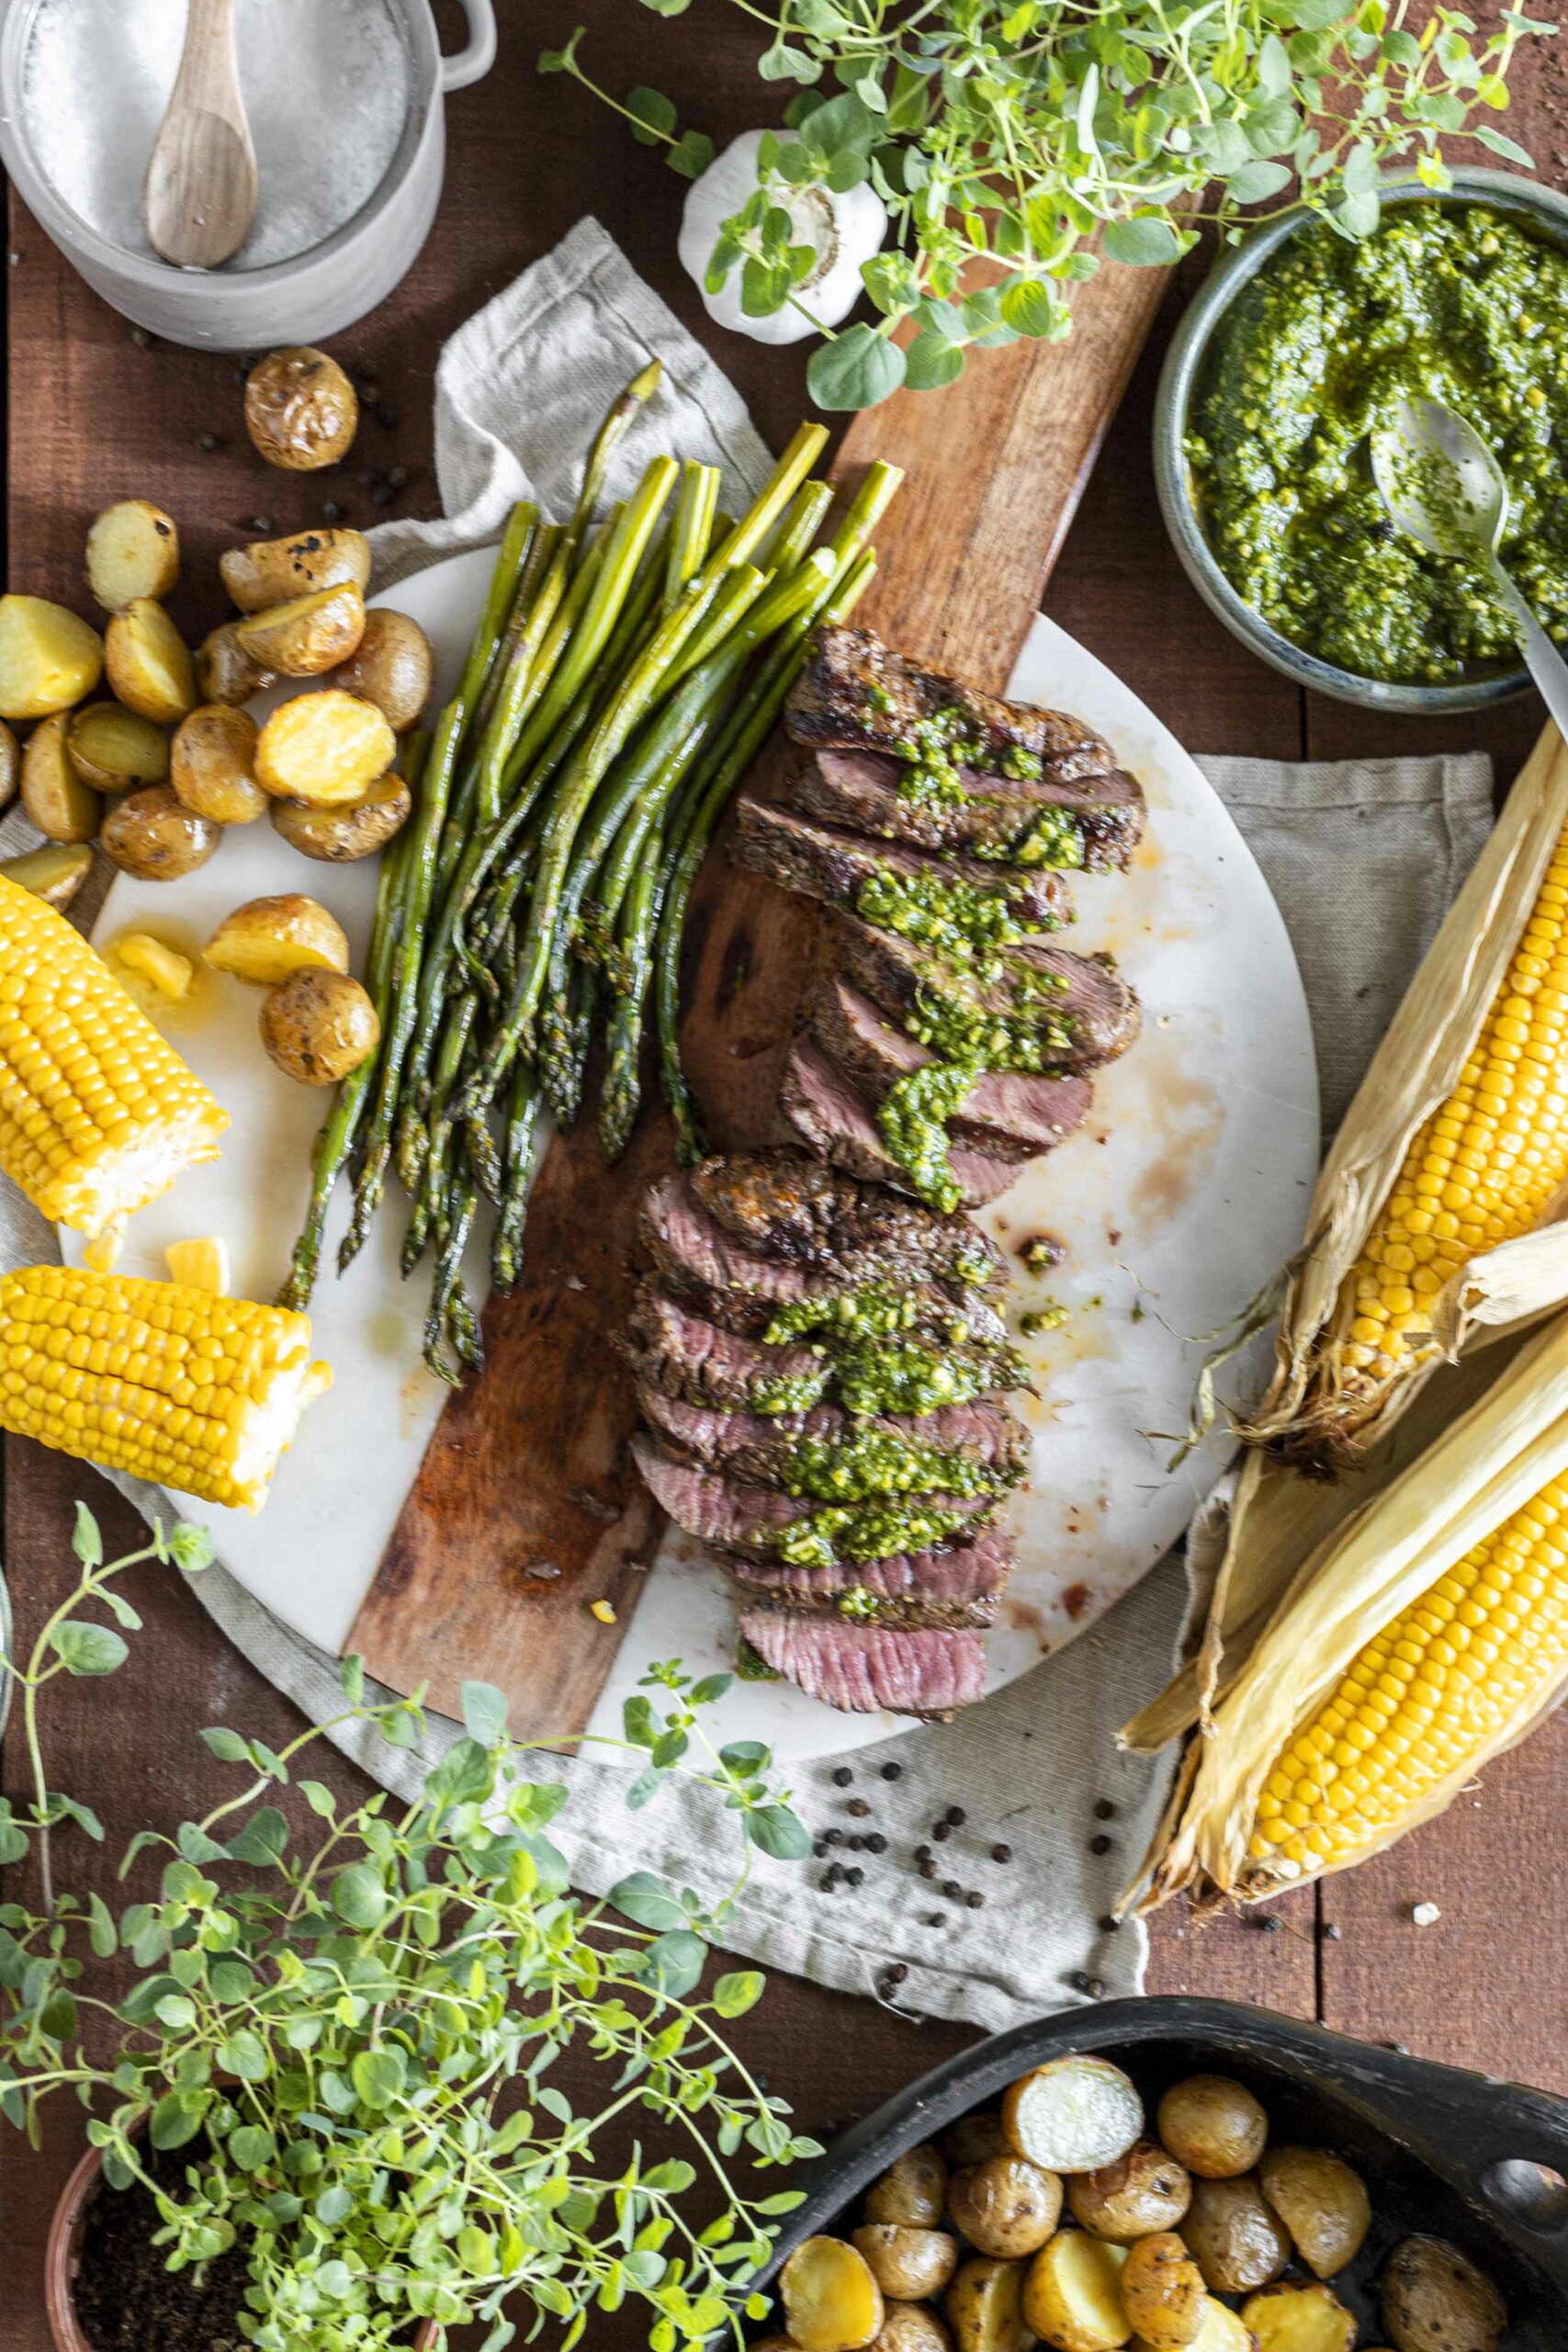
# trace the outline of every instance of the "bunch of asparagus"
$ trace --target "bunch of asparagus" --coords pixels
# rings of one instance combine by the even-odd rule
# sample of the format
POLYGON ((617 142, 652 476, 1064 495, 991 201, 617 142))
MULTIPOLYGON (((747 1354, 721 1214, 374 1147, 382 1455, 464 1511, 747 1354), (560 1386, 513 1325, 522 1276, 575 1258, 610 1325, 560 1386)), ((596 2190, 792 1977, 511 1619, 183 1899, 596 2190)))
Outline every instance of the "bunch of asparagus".
POLYGON ((367 978, 383 1025, 379 1050, 342 1087, 315 1147, 311 1199, 279 1304, 302 1308, 313 1290, 330 1196, 345 1168, 355 1184, 340 1272, 363 1246, 393 1167, 410 1204, 403 1272, 434 1252, 424 1359, 450 1383, 484 1365, 478 1317, 461 1268, 482 1198, 496 1206, 491 1273, 499 1289, 516 1285, 528 1189, 545 1140, 545 1112, 570 1125, 582 1105, 592 1039, 604 1039, 597 1124, 607 1160, 624 1151, 639 1110, 650 996, 662 1082, 686 1160, 703 1152, 698 1112, 681 1063, 680 956, 691 886, 728 800, 778 715, 817 628, 846 617, 875 571, 869 537, 902 478, 895 467, 873 465, 831 535, 820 539, 833 492, 809 475, 827 438, 824 427, 802 425, 756 502, 738 523, 717 514, 717 469, 656 458, 630 498, 594 522, 614 452, 662 373, 655 361, 615 400, 592 446, 571 518, 551 525, 527 502, 512 514, 460 683, 431 739, 410 742, 413 817, 383 856, 367 978))

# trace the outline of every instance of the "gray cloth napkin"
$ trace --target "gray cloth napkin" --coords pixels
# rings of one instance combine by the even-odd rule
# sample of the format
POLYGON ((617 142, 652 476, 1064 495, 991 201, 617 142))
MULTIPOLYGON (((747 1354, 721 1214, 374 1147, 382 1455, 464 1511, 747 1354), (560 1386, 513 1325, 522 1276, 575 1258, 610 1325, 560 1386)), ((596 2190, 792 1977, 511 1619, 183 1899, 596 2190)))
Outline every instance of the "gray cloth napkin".
MULTIPOLYGON (((950 1725, 921 1729, 797 1774, 795 1800, 813 1831, 886 1839, 883 1849, 831 1850, 863 1881, 824 1890, 822 1860, 800 1868, 761 1862, 728 1942, 761 1963, 993 2030, 1097 1994, 1140 1990, 1147 1943, 1142 1927, 1100 1925, 1151 1834, 1166 1790, 1166 1767, 1118 1754, 1114 1733, 1167 1679, 1188 1600, 1186 1576, 1174 1557, 1068 1649, 950 1725), (913 1849, 930 1841, 935 1875, 919 1874, 913 1849), (932 1825, 953 1806, 964 1817, 938 1840, 932 1825)), ((493 538, 513 499, 536 494, 552 514, 565 512, 584 444, 607 399, 655 352, 667 362, 666 385, 623 452, 628 478, 655 446, 723 463, 731 481, 754 489, 768 460, 732 389, 593 221, 585 221, 451 340, 437 371, 437 466, 446 521, 389 525, 377 535, 379 585, 457 548, 493 538)), ((1337 1114, 1490 822, 1490 765, 1476 757, 1293 767, 1258 761, 1205 761, 1280 899, 1308 983, 1330 1116, 1337 1114)), ((602 1893, 630 1869, 652 1867, 715 1896, 733 1877, 733 1822, 703 1790, 670 1785, 647 1812, 625 1811, 623 1769, 581 1758, 562 1765, 573 1800, 556 1826, 581 1886, 602 1893)), ((242 1653, 316 1721, 337 1711, 336 1664, 289 1633, 219 1566, 192 1588, 242 1653)), ((456 1729, 433 1719, 423 1759, 353 1732, 339 1744, 395 1793, 406 1797, 456 1729)), ((53 1236, 9 1187, 0 1204, 0 1262, 25 1263, 56 1256, 53 1236)), ((146 1516, 178 1517, 177 1500, 125 1479, 116 1482, 146 1516)), ((13 815, 0 823, 0 854, 20 845, 28 829, 13 815)))

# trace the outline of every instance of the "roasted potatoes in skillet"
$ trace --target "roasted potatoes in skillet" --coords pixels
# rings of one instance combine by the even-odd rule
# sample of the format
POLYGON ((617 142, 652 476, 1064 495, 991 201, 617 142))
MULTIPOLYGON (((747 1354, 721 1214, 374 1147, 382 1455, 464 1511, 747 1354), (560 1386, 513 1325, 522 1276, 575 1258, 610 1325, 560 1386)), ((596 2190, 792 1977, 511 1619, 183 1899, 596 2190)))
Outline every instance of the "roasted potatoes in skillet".
POLYGON ((1357 2333, 1354 2318, 1325 2284, 1316 2283, 1309 2285, 1278 2284, 1248 2298, 1242 2310, 1243 2324, 1251 2329, 1259 2352, 1353 2352, 1357 2333))
MULTIPOLYGON (((1187 2352, 1258 2352, 1257 2337, 1230 2306, 1206 2296, 1200 2316, 1198 2330, 1187 2346, 1187 2352)), ((1134 2337, 1131 2339, 1126 2352, 1155 2352, 1155 2348, 1144 2338, 1134 2337)))
POLYGON ((239 907, 225 918, 202 949, 205 960, 212 967, 252 985, 272 988, 306 968, 324 968, 345 974, 349 967, 349 945, 341 926, 326 909, 307 896, 293 893, 257 898, 239 907))
POLYGON ((1190 2173, 1208 2178, 1228 2178, 1247 2172, 1255 2166, 1268 2139, 1268 2120, 1261 2104, 1243 2084, 1218 2075, 1197 2075, 1170 2086, 1159 2101, 1156 2119, 1157 2136, 1165 2147, 1190 2173))
POLYGON ((1143 2101, 1127 2075, 1109 2061, 1094 2055, 1070 2054, 1041 2065, 1010 2086, 1002 2101, 1002 2124, 1012 2151, 1048 2170, 1062 2173, 1088 2170, 1111 2163, 1134 2144, 1144 2131, 1143 2101))
POLYGON ((277 349, 259 361, 247 378, 244 399, 245 425, 254 447, 266 462, 284 470, 315 470, 338 461, 351 447, 357 425, 358 402, 352 384, 341 367, 323 351, 307 345, 277 349))
POLYGON ((348 582, 248 616, 233 625, 240 647, 260 666, 288 678, 305 678, 325 673, 355 653, 365 634, 367 617, 360 590, 348 582))
POLYGON ((215 854, 221 837, 221 828, 186 808, 167 785, 161 785, 128 793, 107 810, 99 837, 107 854, 124 871, 149 881, 176 880, 205 864, 215 854))
POLYGON ((37 896, 60 911, 71 903, 92 867, 93 853, 87 844, 49 844, 0 863, 0 876, 37 896))
POLYGON ((196 676, 200 695, 205 703, 241 707, 275 682, 273 673, 260 667, 241 644, 236 633, 237 625, 230 622, 212 631, 202 644, 196 660, 196 676))
POLYGON ((864 2213, 869 2222, 896 2223, 930 2228, 942 2221, 948 2171, 939 2152, 928 2142, 905 2152, 872 2185, 864 2198, 864 2213))
POLYGON ((39 598, 9 594, 0 596, 0 717, 7 720, 44 718, 76 705, 96 687, 104 668, 104 645, 96 631, 70 610, 39 598))
POLYGON ((998 2112, 981 2111, 961 2117, 949 2129, 942 2141, 942 2154, 949 2166, 954 2170, 975 2166, 994 2156, 1013 2154, 998 2112))
POLYGON ((323 528, 248 544, 220 557, 220 572, 230 599, 244 614, 257 613, 349 582, 364 594, 371 574, 371 552, 368 539, 354 529, 323 528))
POLYGON ((357 649, 338 671, 334 684, 377 705, 400 736, 416 725, 430 698, 434 675, 434 654, 424 631, 407 615, 379 607, 367 615, 357 649))
POLYGON ((200 700, 192 657, 163 606, 151 598, 138 598, 110 619, 105 640, 105 665, 111 690, 128 708, 160 725, 172 725, 185 717, 200 700))
POLYGON ((873 2343, 872 2352, 953 2352, 952 2337, 946 2325, 933 2309, 925 2303, 887 2302, 882 2327, 873 2343))
POLYGON ((184 807, 221 825, 254 822, 271 805, 254 779, 254 755, 258 731, 255 722, 246 712, 220 704, 207 704, 189 714, 175 732, 171 748, 170 782, 184 807))
POLYGON ((1024 2289, 1023 2313, 1027 2325, 1056 2352, 1114 2352, 1128 2342, 1132 2331, 1121 2293, 1121 2275, 1128 2257, 1127 2249, 1110 2245, 1077 2229, 1059 2230, 1029 2265, 1024 2289))
POLYGON ((20 747, 15 732, 7 723, 0 719, 0 810, 9 805, 16 796, 19 786, 21 757, 20 747))
POLYGON ((919 2301, 936 2296, 945 2288, 956 2267, 959 2250, 956 2240, 943 2230, 892 2223, 869 2222, 854 2230, 852 2241, 865 2261, 885 2297, 905 2301, 919 2301))
POLYGON ((1034 2330, 1023 2309, 1027 2265, 976 2255, 960 2265, 947 2290, 942 2308, 957 2352, 1026 2352, 1034 2330))
POLYGON ((322 862, 355 862, 377 852, 402 828, 412 812, 412 796, 405 782, 393 772, 373 783, 363 798, 350 805, 320 808, 291 800, 272 800, 268 804, 273 830, 305 855, 322 862))
POLYGON ((294 697, 276 709, 263 725, 256 750, 255 768, 258 784, 272 797, 299 800, 312 807, 342 806, 360 801, 371 784, 392 765, 397 741, 384 715, 373 705, 334 688, 294 697))
POLYGON ((1438 2238, 1417 2233, 1404 2240, 1390 2254, 1378 2284, 1382 2322, 1395 2352, 1495 2352, 1507 2324, 1506 2308, 1495 2284, 1456 2247, 1438 2238))
POLYGON ((98 513, 88 531, 85 553, 86 579, 96 601, 107 611, 117 614, 140 598, 166 599, 178 582, 180 569, 180 545, 176 526, 167 514, 148 501, 130 500, 115 503, 98 513))
POLYGON ((1366 2238, 1371 2221, 1371 2200, 1361 2177, 1338 2157, 1323 2151, 1289 2147, 1267 2150, 1257 2167, 1263 2194, 1286 2228, 1298 2256, 1320 2280, 1332 2278, 1353 2259, 1366 2238))
POLYGON ((1207 2298, 1201 2274, 1180 2236, 1163 2231, 1138 2238, 1128 2249, 1120 2278, 1120 2293, 1127 2319, 1139 2336, 1157 2352, 1179 2352, 1197 2336, 1207 2298))
POLYGON ((1273 2282, 1283 2270, 1291 2256, 1291 2242, 1283 2226, 1264 2198, 1254 2174, 1225 2180, 1200 2179, 1194 2182, 1191 2202, 1181 2231, 1209 2288, 1215 2292, 1246 2292, 1273 2282))
POLYGON ((112 793, 166 781, 170 767, 170 745, 165 730, 112 701, 81 706, 68 717, 65 742, 69 758, 83 781, 100 793, 112 793))
POLYGON ((1128 2243, 1155 2233, 1178 2229, 1188 2210, 1193 2184, 1183 2167, 1156 2141, 1145 2137, 1110 2165, 1069 2177, 1066 2185, 1068 2207, 1078 2224, 1111 2243, 1128 2243))
POLYGON ((1061 2211, 1064 2191, 1059 2177, 1015 2155, 998 2156, 953 2175, 948 2188, 948 2212, 953 2223, 964 2238, 981 2253, 1003 2258, 1019 2258, 1036 2253, 1055 2229, 1061 2211))
POLYGON ((820 2234, 805 2240, 784 2263, 779 2280, 790 2340, 803 2352, 857 2352, 880 2332, 885 2313, 883 2295, 865 2260, 854 2246, 836 2238, 820 2234))
POLYGON ((265 1049, 276 1067, 304 1084, 326 1086, 348 1076, 375 1051, 380 1038, 380 1023, 370 997, 359 982, 345 973, 328 969, 304 968, 269 992, 260 1012, 260 1030, 265 1049))
POLYGON ((104 816, 104 800, 83 779, 68 754, 68 740, 71 714, 62 711, 40 722, 28 738, 20 757, 20 790, 24 809, 35 827, 50 841, 67 843, 87 842, 96 837, 104 816))

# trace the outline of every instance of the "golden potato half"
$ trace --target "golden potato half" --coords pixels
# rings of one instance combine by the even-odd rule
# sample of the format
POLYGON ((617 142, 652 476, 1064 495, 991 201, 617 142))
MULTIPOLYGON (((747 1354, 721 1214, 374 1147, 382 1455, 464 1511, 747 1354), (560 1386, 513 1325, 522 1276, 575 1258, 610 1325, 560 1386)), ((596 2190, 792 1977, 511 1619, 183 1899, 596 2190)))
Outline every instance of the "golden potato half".
POLYGON ((370 786, 393 764, 397 741, 384 715, 371 704, 335 687, 284 702, 265 722, 256 748, 256 779, 269 795, 318 807, 344 806, 362 799, 370 786))
POLYGON ((243 905, 227 916, 202 950, 207 963, 254 987, 274 988, 304 968, 322 968, 346 974, 350 960, 347 938, 334 917, 317 901, 300 893, 260 897, 243 905))

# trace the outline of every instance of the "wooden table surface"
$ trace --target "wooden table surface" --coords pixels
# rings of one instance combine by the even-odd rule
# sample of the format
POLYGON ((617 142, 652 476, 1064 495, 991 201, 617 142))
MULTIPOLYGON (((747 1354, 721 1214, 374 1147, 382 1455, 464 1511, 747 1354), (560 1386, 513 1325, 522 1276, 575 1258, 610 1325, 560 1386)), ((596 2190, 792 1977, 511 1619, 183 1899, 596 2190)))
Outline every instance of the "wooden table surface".
MULTIPOLYGON (((378 385, 347 474, 326 481, 268 471, 245 442, 233 359, 146 345, 79 282, 14 199, 6 283, 9 417, 7 584, 82 605, 81 549, 91 514, 115 497, 149 495, 178 517, 188 552, 177 616, 196 632, 222 616, 214 559, 233 540, 317 521, 327 497, 355 525, 436 510, 430 426, 434 366, 444 338, 588 210, 596 215, 730 372, 776 447, 804 411, 801 351, 779 353, 711 330, 673 255, 682 184, 573 85, 535 76, 535 53, 587 18, 590 66, 613 91, 652 82, 721 140, 769 115, 773 100, 754 80, 745 17, 716 6, 669 22, 624 0, 516 0, 504 9, 502 56, 489 81, 449 103, 447 192, 431 244, 399 293, 333 346, 378 385)), ((1435 1824, 1359 1872, 1275 1906, 1268 1917, 1193 1924, 1174 1905, 1155 1921, 1149 1991, 1193 1990, 1258 2002, 1361 2036, 1568 2091, 1568 1877, 1558 1865, 1561 1811, 1568 1785, 1568 1719, 1558 1717, 1435 1824), (1430 1901, 1441 1920, 1418 1930, 1410 1911, 1430 1901)), ((1531 702, 1443 726, 1381 719, 1301 693, 1234 643, 1187 587, 1158 520, 1147 449, 1160 349, 1187 288, 1174 285, 1055 572, 1048 611, 1112 666, 1194 750, 1298 758, 1485 747, 1506 782, 1540 723, 1531 702)), ((109 1681, 57 1686, 52 1703, 51 1778, 103 1815, 111 1859, 137 1827, 182 1818, 209 1769, 197 1730, 224 1722, 278 1743, 299 1726, 292 1709, 240 1658, 169 1572, 152 1572, 130 1587, 146 1619, 129 1668, 109 1681)), ((871 2105, 969 2037, 781 1976, 742 2029, 746 2048, 812 2128, 871 2105)), ((11 1440, 5 1450, 5 1557, 23 1643, 63 1586, 73 1498, 87 1497, 114 1552, 141 1542, 138 1520, 90 1470, 11 1440)), ((51 2207, 80 2145, 80 2111, 59 2109, 36 2156, 7 2129, 0 2139, 0 2278, 7 2352, 47 2352, 40 2259, 51 2207)), ((1546 48, 1521 64, 1510 126, 1549 179, 1568 180, 1563 64, 1546 48)), ((357 1775, 334 1758, 322 1776, 350 1791, 357 1775)), ((7 1790, 20 1780, 14 1743, 6 1757, 7 1790)))

